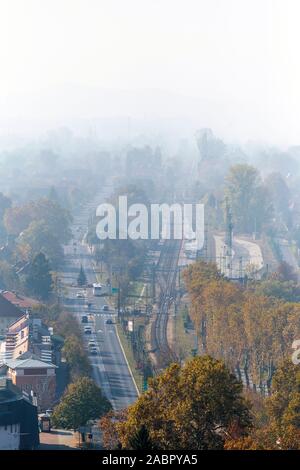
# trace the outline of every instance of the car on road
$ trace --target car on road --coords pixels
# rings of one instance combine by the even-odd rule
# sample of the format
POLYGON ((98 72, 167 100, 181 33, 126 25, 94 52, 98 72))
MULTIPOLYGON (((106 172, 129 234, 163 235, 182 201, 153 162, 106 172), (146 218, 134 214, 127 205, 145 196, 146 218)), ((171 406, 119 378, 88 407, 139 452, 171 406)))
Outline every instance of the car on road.
POLYGON ((84 314, 81 318, 81 323, 88 323, 88 317, 85 315, 84 314))
POLYGON ((91 355, 97 355, 98 353, 97 349, 94 345, 94 347, 91 347, 89 352, 90 352, 91 355))
POLYGON ((84 333, 87 334, 92 334, 92 328, 89 326, 85 326, 84 329, 84 333))
POLYGON ((84 298, 84 297, 83 293, 79 292, 77 292, 76 297, 79 298, 84 298))
POLYGON ((109 311, 109 306, 107 305, 103 305, 102 307, 102 311, 109 311))
POLYGON ((106 324, 113 324, 113 321, 110 319, 109 318, 106 322, 106 324))

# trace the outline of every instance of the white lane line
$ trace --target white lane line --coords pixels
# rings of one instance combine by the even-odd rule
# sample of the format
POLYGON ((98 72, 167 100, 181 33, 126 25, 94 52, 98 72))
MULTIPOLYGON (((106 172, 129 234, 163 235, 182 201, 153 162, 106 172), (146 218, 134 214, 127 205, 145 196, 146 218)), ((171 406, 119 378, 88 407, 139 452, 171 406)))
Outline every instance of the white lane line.
POLYGON ((115 330, 117 338, 118 338, 119 344, 121 348, 126 363, 130 374, 135 387, 137 392, 137 395, 140 396, 140 392, 138 388, 134 377, 130 366, 127 359, 125 352, 120 339, 117 329, 116 325, 115 328, 115 330))

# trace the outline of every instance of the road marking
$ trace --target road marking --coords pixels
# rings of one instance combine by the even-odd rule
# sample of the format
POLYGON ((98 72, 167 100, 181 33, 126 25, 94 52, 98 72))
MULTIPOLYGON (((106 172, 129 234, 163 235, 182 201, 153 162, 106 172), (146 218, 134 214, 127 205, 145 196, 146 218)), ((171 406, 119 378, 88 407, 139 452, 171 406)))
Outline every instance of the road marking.
POLYGON ((138 398, 140 395, 140 393, 138 388, 134 377, 130 366, 128 361, 123 347, 118 333, 117 327, 115 325, 115 331, 124 357, 130 374, 137 392, 138 398))

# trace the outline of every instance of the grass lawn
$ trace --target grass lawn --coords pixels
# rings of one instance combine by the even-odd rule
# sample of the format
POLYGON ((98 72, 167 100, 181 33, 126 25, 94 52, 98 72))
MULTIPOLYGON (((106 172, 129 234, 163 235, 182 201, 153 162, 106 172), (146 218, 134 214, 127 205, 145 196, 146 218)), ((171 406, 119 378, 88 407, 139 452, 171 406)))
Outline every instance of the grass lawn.
POLYGON ((186 316, 186 308, 181 308, 178 312, 175 319, 175 345, 176 353, 181 360, 185 360, 192 357, 192 351, 196 346, 196 342, 195 331, 191 329, 187 329, 184 324, 186 316))

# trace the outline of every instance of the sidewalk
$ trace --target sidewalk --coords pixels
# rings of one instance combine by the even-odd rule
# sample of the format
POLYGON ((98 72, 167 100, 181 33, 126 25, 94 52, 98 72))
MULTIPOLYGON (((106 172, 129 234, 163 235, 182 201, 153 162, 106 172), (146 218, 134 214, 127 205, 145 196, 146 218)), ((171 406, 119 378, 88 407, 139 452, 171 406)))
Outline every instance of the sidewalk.
POLYGON ((77 433, 73 433, 72 431, 52 429, 50 433, 45 432, 41 432, 39 436, 40 436, 40 443, 39 450, 67 450, 78 449, 78 437, 77 433))

